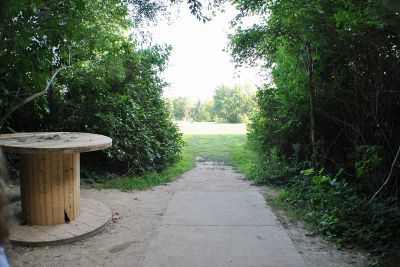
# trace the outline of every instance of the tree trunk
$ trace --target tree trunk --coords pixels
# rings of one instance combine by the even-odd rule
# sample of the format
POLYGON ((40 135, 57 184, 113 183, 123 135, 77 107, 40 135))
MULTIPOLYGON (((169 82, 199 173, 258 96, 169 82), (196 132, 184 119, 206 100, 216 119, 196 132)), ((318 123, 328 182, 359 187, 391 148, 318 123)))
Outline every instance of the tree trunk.
POLYGON ((309 96, 310 124, 310 133, 313 152, 311 160, 314 169, 317 169, 318 165, 317 157, 318 153, 317 148, 316 134, 315 115, 315 89, 313 79, 313 64, 312 51, 309 43, 307 43, 305 47, 306 55, 306 63, 307 69, 308 83, 307 88, 309 92, 309 96))
MULTIPOLYGON (((47 122, 49 125, 53 125, 54 119, 54 95, 53 84, 51 84, 48 89, 47 94, 48 106, 49 114, 48 112, 47 122)), ((53 76, 55 71, 54 69, 54 65, 52 65, 52 76, 53 76)))

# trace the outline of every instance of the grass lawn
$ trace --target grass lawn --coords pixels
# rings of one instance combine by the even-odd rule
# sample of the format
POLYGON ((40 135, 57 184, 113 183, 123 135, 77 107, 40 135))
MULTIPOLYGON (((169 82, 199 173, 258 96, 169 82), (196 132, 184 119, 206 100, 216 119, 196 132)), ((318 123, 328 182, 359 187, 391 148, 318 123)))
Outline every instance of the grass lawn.
POLYGON ((222 164, 234 166, 237 170, 245 174, 248 178, 252 178, 254 172, 253 167, 256 156, 246 146, 245 126, 242 124, 190 123, 183 123, 178 123, 184 135, 185 146, 182 151, 182 159, 177 163, 160 173, 148 173, 141 176, 127 176, 105 181, 100 185, 104 188, 114 188, 126 191, 131 190, 144 190, 160 184, 164 184, 174 180, 185 172, 195 167, 196 162, 195 158, 198 157, 218 162, 222 164))
POLYGON ((232 165, 234 162, 232 151, 235 148, 241 148, 245 145, 246 139, 246 135, 232 135, 224 134, 222 135, 185 135, 184 138, 186 145, 193 151, 195 156, 218 162, 222 164, 232 165))

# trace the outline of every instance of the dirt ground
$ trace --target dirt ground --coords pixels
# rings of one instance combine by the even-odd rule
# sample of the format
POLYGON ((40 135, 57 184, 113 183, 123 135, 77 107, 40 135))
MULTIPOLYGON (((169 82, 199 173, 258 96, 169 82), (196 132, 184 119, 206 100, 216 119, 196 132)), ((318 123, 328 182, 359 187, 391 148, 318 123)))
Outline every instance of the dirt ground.
MULTIPOLYGON (((81 193, 82 197, 89 198, 104 202, 113 210, 113 220, 106 230, 90 238, 67 245, 48 247, 33 248, 8 245, 6 251, 12 266, 137 266, 141 266, 144 256, 149 249, 150 242, 157 234, 163 216, 171 200, 176 192, 190 185, 189 181, 196 176, 202 175, 202 165, 207 163, 199 162, 198 167, 186 173, 176 181, 170 184, 159 186, 147 191, 122 192, 115 190, 98 190, 86 188, 82 188, 81 193)), ((366 266, 366 255, 352 250, 338 250, 335 245, 318 237, 312 237, 301 223, 289 221, 282 213, 276 212, 277 216, 285 228, 296 248, 303 258, 308 266, 327 266, 338 267, 355 266, 359 267, 366 266)), ((242 175, 236 172, 230 167, 216 166, 224 171, 224 175, 235 177, 235 179, 243 179, 242 175)), ((15 193, 18 188, 14 186, 11 191, 15 193)), ((274 193, 264 188, 267 193, 274 193)), ((248 181, 246 186, 250 186, 248 181)))

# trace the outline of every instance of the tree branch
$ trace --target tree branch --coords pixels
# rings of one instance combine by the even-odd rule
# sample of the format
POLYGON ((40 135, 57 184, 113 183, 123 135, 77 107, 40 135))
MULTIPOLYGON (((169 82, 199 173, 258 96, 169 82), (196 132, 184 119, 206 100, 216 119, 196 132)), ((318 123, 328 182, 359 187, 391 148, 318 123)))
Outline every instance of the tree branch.
POLYGON ((395 166, 399 156, 400 152, 400 144, 399 147, 397 151, 396 155, 392 163, 390 171, 385 181, 381 187, 375 193, 369 201, 368 205, 369 204, 373 201, 373 200, 387 184, 389 181, 392 175, 394 167, 395 166))
POLYGON ((60 71, 72 67, 70 66, 63 66, 59 68, 58 68, 53 75, 47 84, 46 88, 42 91, 36 93, 26 98, 22 101, 16 105, 12 107, 0 121, 0 130, 1 130, 5 123, 8 117, 14 112, 18 109, 30 102, 36 98, 40 96, 45 95, 48 91, 54 80, 60 71))

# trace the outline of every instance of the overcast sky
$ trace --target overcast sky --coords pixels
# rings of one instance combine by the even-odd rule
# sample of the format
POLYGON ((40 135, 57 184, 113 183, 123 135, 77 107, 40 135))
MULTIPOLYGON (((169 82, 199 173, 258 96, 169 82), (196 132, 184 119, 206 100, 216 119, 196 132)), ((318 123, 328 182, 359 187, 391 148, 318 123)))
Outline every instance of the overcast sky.
POLYGON ((164 96, 169 97, 188 96, 194 100, 199 98, 204 99, 211 98, 216 87, 222 84, 233 86, 235 84, 260 84, 261 79, 255 69, 245 69, 235 70, 234 66, 228 53, 223 51, 226 47, 228 43, 229 21, 236 15, 235 10, 231 7, 224 13, 219 13, 211 21, 204 24, 198 21, 191 15, 187 5, 181 5, 179 15, 170 26, 165 22, 161 22, 158 26, 149 28, 153 35, 153 42, 161 44, 165 43, 172 45, 173 49, 170 58, 169 65, 163 76, 170 85, 170 87, 165 89, 164 96))

